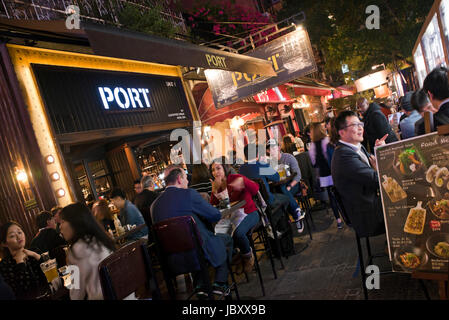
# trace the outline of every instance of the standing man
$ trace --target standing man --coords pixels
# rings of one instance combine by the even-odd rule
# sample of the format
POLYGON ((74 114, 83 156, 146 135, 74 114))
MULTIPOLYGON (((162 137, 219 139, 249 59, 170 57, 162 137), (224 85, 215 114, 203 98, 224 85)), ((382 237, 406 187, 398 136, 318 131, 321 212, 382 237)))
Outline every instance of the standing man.
MULTIPOLYGON (((341 198, 345 210, 354 228, 360 237, 369 236, 375 236, 385 233, 385 229, 382 206, 379 191, 379 180, 376 167, 376 162, 374 156, 370 155, 362 145, 364 129, 364 125, 353 111, 342 111, 336 119, 335 126, 339 137, 339 141, 333 155, 331 168, 331 172, 334 184, 341 198)), ((384 145, 387 135, 375 141, 375 146, 384 145)))
POLYGON ((394 142, 398 140, 390 125, 384 115, 381 111, 379 106, 375 103, 368 104, 368 102, 364 97, 357 99, 357 108, 363 117, 364 126, 365 130, 365 134, 364 138, 368 151, 372 153, 374 152, 375 140, 383 138, 387 133, 386 143, 394 142))
POLYGON ((296 201, 295 196, 300 190, 301 172, 298 163, 296 159, 293 155, 286 153, 282 153, 280 146, 272 139, 268 141, 267 150, 270 154, 271 167, 277 167, 277 164, 289 165, 291 174, 296 173, 294 179, 288 184, 282 184, 281 189, 282 193, 287 196, 289 200, 289 204, 288 211, 294 220, 299 233, 302 233, 304 230, 304 224, 302 220, 305 216, 305 211, 302 211, 300 207, 296 201))
POLYGON ((437 126, 449 124, 449 82, 448 75, 449 69, 442 67, 437 67, 428 74, 425 79, 423 86, 426 91, 433 106, 437 111, 434 115, 434 119, 435 131, 437 126))
MULTIPOLYGON (((138 226, 146 223, 142 215, 135 205, 126 199, 125 193, 119 188, 112 189, 110 196, 111 202, 120 210, 119 217, 122 225, 134 225, 138 226)), ((148 233, 148 227, 146 226, 141 230, 134 233, 125 239, 134 241, 144 237, 147 237, 148 233)))
POLYGON ((141 180, 141 184, 144 190, 136 196, 134 203, 141 213, 144 219, 147 226, 151 227, 150 207, 154 201, 159 195, 154 191, 154 183, 152 177, 148 175, 144 175, 141 180))
MULTIPOLYGON (((226 259, 228 259, 227 248, 232 252, 232 238, 227 234, 216 234, 206 226, 204 219, 209 223, 217 223, 221 218, 221 212, 208 203, 203 198, 196 190, 188 188, 188 183, 187 175, 183 169, 176 165, 172 165, 164 170, 164 180, 167 187, 163 193, 155 200, 151 208, 151 217, 154 224, 171 218, 183 216, 192 216, 198 228, 201 237, 203 241, 203 250, 206 258, 215 269, 215 281, 213 285, 213 292, 220 295, 224 293, 228 292, 227 280, 228 274, 226 259)), ((205 290, 205 284, 201 276, 201 272, 193 272, 195 291, 199 299, 203 299, 207 297, 205 290)), ((183 261, 181 257, 177 261, 183 261)), ((175 256, 172 261, 177 260, 175 256)), ((176 233, 172 236, 176 237, 176 233)))
POLYGON ((407 92, 401 102, 401 107, 407 116, 407 117, 400 122, 399 126, 401 134, 401 139, 407 139, 415 136, 415 124, 422 116, 412 107, 411 100, 413 92, 407 92))

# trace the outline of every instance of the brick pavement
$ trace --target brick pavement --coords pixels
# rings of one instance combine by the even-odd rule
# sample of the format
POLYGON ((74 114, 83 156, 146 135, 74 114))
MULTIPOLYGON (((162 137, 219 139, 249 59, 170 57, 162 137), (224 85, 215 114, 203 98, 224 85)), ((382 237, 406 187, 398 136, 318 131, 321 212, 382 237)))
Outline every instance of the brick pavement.
MULTIPOLYGON (((240 295, 242 300, 254 299, 267 300, 304 300, 309 299, 336 300, 352 300, 363 299, 360 274, 355 274, 358 257, 354 231, 346 226, 342 230, 337 229, 335 218, 330 211, 324 210, 313 212, 313 218, 317 229, 312 234, 314 240, 310 240, 307 230, 301 235, 294 231, 295 247, 297 254, 284 260, 285 270, 280 270, 280 263, 276 260, 278 279, 275 281, 268 258, 262 255, 261 266, 265 286, 266 296, 263 298, 256 272, 251 273, 249 284, 244 277, 238 279, 240 295)), ((394 273, 380 276, 380 290, 369 290, 369 299, 376 300, 425 300, 425 295, 418 281, 405 274, 394 273)), ((379 236, 371 239, 371 246, 374 253, 385 253, 386 241, 385 236, 379 236)), ((425 281, 431 299, 438 299, 438 290, 435 282, 425 281)), ((375 259, 374 263, 380 266, 380 270, 391 270, 390 263, 387 257, 375 259)))

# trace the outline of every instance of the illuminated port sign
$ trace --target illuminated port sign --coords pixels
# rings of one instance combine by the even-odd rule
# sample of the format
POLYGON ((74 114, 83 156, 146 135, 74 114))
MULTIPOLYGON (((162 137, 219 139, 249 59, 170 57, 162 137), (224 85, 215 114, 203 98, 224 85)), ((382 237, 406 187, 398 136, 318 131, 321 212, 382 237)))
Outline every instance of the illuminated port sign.
POLYGON ((117 87, 113 88, 107 87, 97 87, 100 94, 101 100, 105 110, 109 110, 112 104, 116 104, 120 108, 125 110, 130 108, 134 109, 138 108, 142 109, 147 108, 151 108, 150 100, 148 95, 150 91, 148 88, 127 88, 117 87))
POLYGON ((174 123, 180 121, 190 121, 192 118, 182 82, 179 77, 129 72, 32 64, 32 66, 49 119, 56 135, 121 128, 135 128, 152 124, 174 123))

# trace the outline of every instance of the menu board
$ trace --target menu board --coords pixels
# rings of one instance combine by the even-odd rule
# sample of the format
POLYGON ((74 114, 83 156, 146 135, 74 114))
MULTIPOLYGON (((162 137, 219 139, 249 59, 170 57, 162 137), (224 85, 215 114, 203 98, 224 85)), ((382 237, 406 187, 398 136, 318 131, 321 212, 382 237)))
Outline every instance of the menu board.
POLYGON ((414 271, 427 272, 448 272, 449 248, 449 136, 440 136, 436 133, 430 134, 389 144, 376 149, 376 158, 378 167, 381 195, 383 205, 390 259, 393 267, 393 271, 410 273, 414 271))

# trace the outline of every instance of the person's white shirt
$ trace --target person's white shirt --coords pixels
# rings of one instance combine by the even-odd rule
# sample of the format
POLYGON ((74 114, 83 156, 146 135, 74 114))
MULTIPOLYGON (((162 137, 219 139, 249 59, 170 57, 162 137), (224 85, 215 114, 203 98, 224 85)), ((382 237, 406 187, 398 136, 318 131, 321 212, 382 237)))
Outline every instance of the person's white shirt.
MULTIPOLYGON (((67 255, 67 261, 68 265, 76 265, 79 269, 79 289, 70 289, 70 300, 83 300, 86 298, 89 300, 104 300, 103 296, 98 268, 100 262, 110 255, 112 252, 108 249, 94 241, 88 244, 85 240, 80 239, 75 243, 73 244, 67 255)), ((74 285, 77 284, 76 278, 74 285)))

